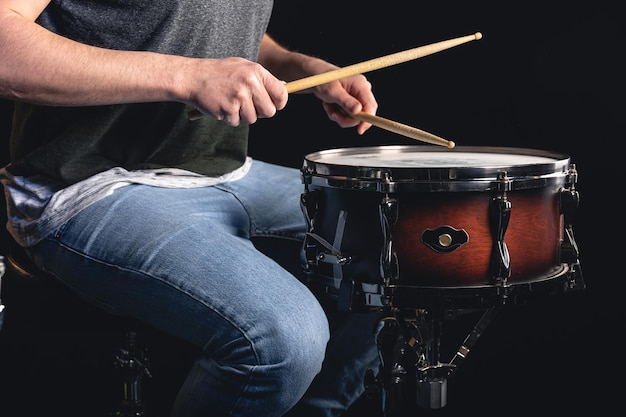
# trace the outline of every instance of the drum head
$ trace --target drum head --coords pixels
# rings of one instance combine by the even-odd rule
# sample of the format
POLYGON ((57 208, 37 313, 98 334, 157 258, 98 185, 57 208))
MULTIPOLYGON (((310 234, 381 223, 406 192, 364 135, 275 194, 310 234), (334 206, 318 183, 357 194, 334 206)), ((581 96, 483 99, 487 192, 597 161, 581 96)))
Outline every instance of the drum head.
POLYGON ((488 191, 501 189, 501 176, 506 176, 508 190, 536 188, 563 182, 569 168, 570 159, 568 155, 532 149, 500 147, 457 147, 450 149, 437 146, 422 145, 330 149, 309 154, 305 158, 302 169, 305 182, 325 186, 383 192, 422 191, 488 191))

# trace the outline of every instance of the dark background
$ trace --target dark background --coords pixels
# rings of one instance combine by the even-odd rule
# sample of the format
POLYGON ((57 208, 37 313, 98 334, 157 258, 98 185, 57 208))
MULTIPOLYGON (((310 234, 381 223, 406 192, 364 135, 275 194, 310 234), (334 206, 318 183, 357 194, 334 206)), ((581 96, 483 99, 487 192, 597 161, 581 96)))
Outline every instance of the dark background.
MULTIPOLYGON (((285 46, 325 58, 342 66, 442 40, 482 31, 483 39, 407 63, 369 73, 379 104, 378 115, 414 126, 455 141, 457 145, 525 147, 568 154, 579 169, 578 188, 581 201, 573 224, 587 289, 522 306, 509 306, 496 317, 449 383, 448 405, 441 410, 410 410, 411 415, 446 415, 539 412, 608 411, 620 406, 625 368, 621 349, 625 279, 621 261, 622 247, 621 168, 625 93, 623 49, 626 39, 624 16, 616 2, 597 1, 592 4, 565 1, 485 2, 332 1, 300 2, 277 0, 270 33, 285 46)), ((318 101, 310 95, 293 94, 287 107, 272 119, 260 120, 251 129, 250 152, 255 157, 300 168, 306 153, 329 148, 416 143, 410 140, 374 127, 361 137, 351 129, 342 129, 327 119, 318 101)), ((476 321, 461 319, 445 322, 442 340, 443 362, 449 360, 476 321)), ((351 413, 363 417, 381 415, 376 402, 360 401, 351 413)), ((7 111, 2 111, 2 127, 8 125, 7 111)), ((2 148, 1 159, 7 161, 6 151, 2 148)))

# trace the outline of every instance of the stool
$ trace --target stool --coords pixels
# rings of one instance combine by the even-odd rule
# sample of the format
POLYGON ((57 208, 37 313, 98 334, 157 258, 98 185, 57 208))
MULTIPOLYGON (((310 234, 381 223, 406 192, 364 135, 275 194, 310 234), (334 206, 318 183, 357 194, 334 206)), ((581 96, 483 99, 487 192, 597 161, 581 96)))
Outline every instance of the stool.
POLYGON ((52 414, 100 417, 167 417, 170 406, 190 364, 189 346, 129 317, 112 315, 95 307, 79 298, 55 279, 34 266, 22 248, 12 246, 4 258, 5 270, 0 294, 4 305, 4 322, 0 332, 0 409, 19 410, 16 415, 34 417, 44 410, 52 414), (148 345, 156 347, 156 356, 163 355, 158 365, 153 362, 152 351, 147 349, 148 345), (160 376, 153 382, 152 374, 160 376))

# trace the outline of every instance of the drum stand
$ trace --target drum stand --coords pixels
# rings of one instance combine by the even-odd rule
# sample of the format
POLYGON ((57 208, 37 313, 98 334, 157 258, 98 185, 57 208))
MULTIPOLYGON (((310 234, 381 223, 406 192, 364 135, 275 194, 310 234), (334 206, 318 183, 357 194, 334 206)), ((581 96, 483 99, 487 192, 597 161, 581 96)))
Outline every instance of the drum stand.
POLYGON ((144 417, 146 414, 144 409, 145 405, 142 400, 143 386, 143 380, 144 376, 150 377, 152 376, 148 368, 149 364, 149 360, 144 349, 140 349, 137 344, 137 334, 133 331, 127 331, 125 335, 125 345, 118 349, 115 362, 116 368, 122 371, 122 396, 117 410, 111 415, 114 417, 144 417))
POLYGON ((440 338, 443 318, 429 318, 429 313, 424 310, 403 311, 396 309, 389 310, 382 320, 382 327, 378 334, 377 341, 380 357, 380 367, 377 377, 372 369, 368 370, 365 377, 366 392, 369 398, 379 394, 382 401, 382 412, 385 417, 400 416, 406 404, 416 404, 423 408, 439 409, 447 405, 447 380, 455 373, 457 368, 467 355, 474 344, 483 333, 499 308, 494 307, 486 310, 476 325, 459 348, 449 363, 440 362, 440 338))

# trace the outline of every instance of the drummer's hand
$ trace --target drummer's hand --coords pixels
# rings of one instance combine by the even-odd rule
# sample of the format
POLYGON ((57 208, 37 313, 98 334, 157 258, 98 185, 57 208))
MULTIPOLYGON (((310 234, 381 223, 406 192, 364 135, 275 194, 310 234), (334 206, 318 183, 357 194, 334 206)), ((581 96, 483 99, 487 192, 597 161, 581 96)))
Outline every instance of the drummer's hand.
POLYGON ((258 63, 239 57, 228 57, 219 59, 191 59, 185 67, 183 84, 185 93, 183 101, 194 106, 197 110, 218 120, 223 120, 227 125, 235 127, 242 123, 253 124, 260 118, 268 118, 272 117, 287 104, 288 96, 284 83, 272 75, 268 70, 258 63))
POLYGON ((357 132, 361 135, 372 126, 370 123, 359 121, 343 113, 337 106, 341 107, 348 113, 356 114, 360 112, 375 114, 377 110, 378 106, 377 102, 373 94, 371 84, 364 75, 360 74, 314 87, 313 94, 323 101, 324 108, 329 118, 337 123, 344 128, 357 126, 357 132))

